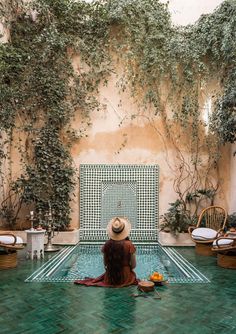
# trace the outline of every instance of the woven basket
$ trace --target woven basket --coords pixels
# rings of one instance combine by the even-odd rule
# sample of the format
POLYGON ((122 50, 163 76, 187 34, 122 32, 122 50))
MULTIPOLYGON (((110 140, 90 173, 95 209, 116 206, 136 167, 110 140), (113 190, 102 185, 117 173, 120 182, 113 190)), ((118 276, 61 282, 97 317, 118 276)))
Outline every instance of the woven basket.
POLYGON ((7 253, 0 253, 0 269, 4 269, 15 268, 17 265, 17 252, 15 251, 7 253))
POLYGON ((217 256, 217 262, 218 266, 220 266, 224 268, 232 269, 236 269, 236 254, 234 254, 234 253, 230 255, 218 253, 217 256))
POLYGON ((207 256, 215 256, 216 254, 211 250, 212 246, 212 244, 196 243, 196 245, 195 249, 197 254, 207 256))
POLYGON ((154 286, 155 286, 153 282, 147 281, 140 281, 138 284, 138 289, 144 292, 149 292, 154 290, 154 286))

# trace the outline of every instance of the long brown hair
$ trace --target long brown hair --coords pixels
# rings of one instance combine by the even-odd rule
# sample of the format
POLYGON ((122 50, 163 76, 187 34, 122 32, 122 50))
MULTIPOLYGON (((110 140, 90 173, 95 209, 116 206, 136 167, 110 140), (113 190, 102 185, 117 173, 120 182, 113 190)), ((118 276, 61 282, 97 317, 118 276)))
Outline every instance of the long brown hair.
POLYGON ((115 285, 121 284, 122 283, 124 279, 123 274, 123 266, 125 253, 124 246, 124 240, 119 241, 115 241, 111 239, 105 243, 104 248, 104 259, 110 284, 115 285))

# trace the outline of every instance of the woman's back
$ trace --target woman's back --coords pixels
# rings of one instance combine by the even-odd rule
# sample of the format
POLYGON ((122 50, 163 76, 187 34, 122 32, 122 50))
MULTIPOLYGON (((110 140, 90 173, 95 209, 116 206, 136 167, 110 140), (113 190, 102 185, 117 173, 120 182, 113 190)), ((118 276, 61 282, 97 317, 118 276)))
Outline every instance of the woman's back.
POLYGON ((136 249, 130 240, 125 240, 115 241, 111 239, 105 243, 102 249, 104 256, 104 262, 106 270, 105 276, 107 284, 116 285, 123 285, 125 282, 126 284, 131 280, 132 281, 136 274, 131 270, 135 267, 133 258, 136 249))
POLYGON ((89 286, 119 287, 139 284, 138 283, 135 272, 132 270, 135 268, 136 264, 135 252, 136 250, 133 244, 128 237, 131 227, 131 225, 127 218, 123 217, 115 217, 107 224, 107 232, 110 239, 105 244, 102 248, 103 256, 104 257, 105 273, 100 276, 96 278, 90 278, 83 280, 77 280, 73 283, 79 284, 83 284, 89 286))

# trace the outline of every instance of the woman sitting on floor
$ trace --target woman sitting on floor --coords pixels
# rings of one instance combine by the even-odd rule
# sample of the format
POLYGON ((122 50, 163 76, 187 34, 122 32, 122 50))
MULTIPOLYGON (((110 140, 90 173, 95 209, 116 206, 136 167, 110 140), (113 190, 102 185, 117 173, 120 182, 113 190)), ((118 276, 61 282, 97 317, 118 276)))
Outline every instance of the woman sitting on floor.
POLYGON ((130 232, 131 226, 127 218, 115 217, 108 223, 107 232, 110 238, 105 244, 102 248, 104 259, 105 273, 100 276, 96 278, 90 278, 82 280, 77 280, 73 283, 77 284, 81 284, 89 286, 118 287, 121 287, 138 284, 135 273, 133 270, 136 266, 135 247, 131 241, 130 241, 128 236, 130 232))

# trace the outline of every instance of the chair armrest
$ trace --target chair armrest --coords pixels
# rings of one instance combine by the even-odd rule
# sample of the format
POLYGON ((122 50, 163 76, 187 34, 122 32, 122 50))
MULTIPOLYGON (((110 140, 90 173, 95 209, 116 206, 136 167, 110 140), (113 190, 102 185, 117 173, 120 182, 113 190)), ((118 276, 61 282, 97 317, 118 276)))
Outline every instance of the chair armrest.
POLYGON ((190 235, 195 228, 196 230, 196 226, 189 226, 188 231, 188 232, 190 235))
POLYGON ((216 238, 218 238, 224 235, 224 229, 219 229, 217 232, 216 238))
POLYGON ((236 238, 236 233, 233 233, 229 231, 230 232, 226 232, 225 235, 225 237, 227 237, 233 240, 235 240, 236 238))
POLYGON ((215 240, 216 244, 216 245, 218 248, 222 248, 223 247, 219 245, 218 242, 220 240, 225 239, 235 241, 236 239, 236 238, 233 237, 233 238, 225 236, 222 236, 220 237, 215 240))

